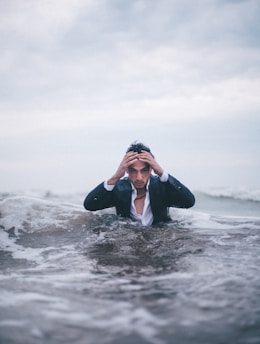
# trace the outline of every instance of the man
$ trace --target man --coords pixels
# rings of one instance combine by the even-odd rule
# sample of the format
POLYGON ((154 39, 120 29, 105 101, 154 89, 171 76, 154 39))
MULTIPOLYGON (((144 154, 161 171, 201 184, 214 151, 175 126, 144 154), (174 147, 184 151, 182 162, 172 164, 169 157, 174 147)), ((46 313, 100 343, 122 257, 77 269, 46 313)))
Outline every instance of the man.
POLYGON ((159 222, 165 222, 170 220, 168 207, 188 208, 194 205, 195 199, 192 193, 182 184, 172 176, 165 172, 155 159, 149 148, 142 143, 136 141, 128 148, 126 153, 116 172, 111 178, 97 186, 95 189, 88 194, 84 201, 84 206, 87 210, 94 211, 112 207, 116 208, 117 215, 125 217, 129 217, 140 222, 146 227, 159 222), (129 177, 124 177, 126 172, 129 177), (154 174, 151 174, 153 170, 154 174))

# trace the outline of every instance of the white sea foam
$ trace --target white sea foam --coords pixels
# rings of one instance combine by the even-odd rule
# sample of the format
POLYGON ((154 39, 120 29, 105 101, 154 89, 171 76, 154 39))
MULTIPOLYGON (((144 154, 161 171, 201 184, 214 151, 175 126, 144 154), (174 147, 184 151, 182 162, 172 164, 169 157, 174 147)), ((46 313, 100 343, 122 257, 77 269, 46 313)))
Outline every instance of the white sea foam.
MULTIPOLYGON (((89 343, 102 342, 102 336, 106 334, 106 343, 125 342, 132 336, 133 340, 155 344, 170 343, 179 335, 176 341, 180 342, 184 338, 186 343, 193 343, 193 333, 201 334, 207 327, 207 342, 220 334, 219 329, 236 331, 240 321, 259 321, 259 310, 257 305, 259 285, 259 249, 260 217, 251 217, 214 215, 210 212, 193 209, 171 209, 172 222, 162 227, 146 228, 102 211, 96 213, 86 212, 83 207, 64 202, 64 197, 55 199, 49 195, 44 200, 33 197, 9 197, 0 202, 0 243, 3 268, 0 278, 2 291, 0 298, 3 316, 0 320, 1 331, 9 341, 17 342, 16 332, 23 331, 23 342, 45 341, 49 338, 81 343, 87 334, 89 343)), ((215 340, 222 342, 222 337, 215 340)))
POLYGON ((0 225, 6 229, 14 229, 16 235, 19 235, 19 229, 27 232, 36 231, 52 228, 65 228, 66 222, 74 217, 84 213, 82 208, 75 205, 69 204, 66 205, 40 199, 22 196, 13 197, 7 198, 0 202, 0 225))
POLYGON ((6 306, 12 306, 30 302, 34 301, 45 302, 51 303, 57 305, 63 310, 67 310, 68 308, 66 305, 66 301, 64 298, 60 298, 52 296, 47 294, 45 295, 41 293, 31 292, 27 290, 28 291, 19 293, 15 292, 3 291, 0 295, 0 304, 6 306))
POLYGON ((8 233, 0 229, 0 247, 2 251, 8 252, 12 254, 13 258, 18 259, 25 259, 31 261, 33 261, 39 263, 43 261, 42 252, 46 250, 47 249, 42 249, 38 248, 36 249, 28 247, 26 248, 16 243, 16 238, 9 237, 8 233))
MULTIPOLYGON (((101 211, 94 214, 86 211, 81 206, 70 204, 59 203, 47 200, 43 200, 36 198, 17 196, 19 197, 10 197, 5 199, 0 202, 0 227, 0 231, 2 239, 1 244, 2 247, 9 247, 9 250, 17 248, 21 256, 23 255, 23 250, 19 248, 12 237, 18 238, 21 231, 29 233, 33 232, 52 231, 56 229, 69 230, 81 228, 90 218, 94 219, 101 216, 107 211, 101 211), (5 231, 12 231, 13 234, 8 236, 5 231)), ((259 228, 260 213, 259 217, 231 216, 214 216, 209 213, 201 211, 197 211, 192 209, 181 209, 171 208, 170 213, 173 220, 177 223, 178 227, 183 227, 193 229, 217 229, 219 230, 232 227, 241 229, 249 225, 253 228, 259 228)), ((120 219, 119 224, 123 226, 128 223, 120 219)), ((101 230, 99 239, 102 240, 104 235, 101 230)), ((99 227, 102 225, 100 222, 99 227)))
POLYGON ((258 188, 253 189, 251 188, 244 187, 234 188, 230 187, 226 187, 224 188, 212 188, 207 190, 203 190, 199 191, 201 192, 212 197, 223 198, 228 198, 240 200, 251 201, 260 202, 260 189, 258 188))
POLYGON ((28 324, 28 321, 26 320, 1 320, 0 322, 0 326, 3 327, 23 327, 28 324))

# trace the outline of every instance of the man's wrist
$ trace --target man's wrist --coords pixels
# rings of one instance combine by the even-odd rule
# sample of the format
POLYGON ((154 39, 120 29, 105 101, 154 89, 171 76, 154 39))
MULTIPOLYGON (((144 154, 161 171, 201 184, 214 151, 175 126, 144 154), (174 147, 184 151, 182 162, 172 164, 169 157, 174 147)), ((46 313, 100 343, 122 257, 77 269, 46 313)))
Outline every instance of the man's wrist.
POLYGON ((168 173, 164 171, 163 171, 162 175, 160 177, 161 182, 167 182, 169 177, 168 173))
POLYGON ((115 184, 108 184, 108 180, 107 180, 105 181, 104 182, 104 188, 108 191, 112 191, 114 188, 115 184))
POLYGON ((163 169, 159 169, 161 170, 156 171, 156 173, 160 178, 162 176, 164 172, 163 169))
POLYGON ((111 177, 111 178, 107 180, 107 184, 110 185, 115 185, 120 178, 119 178, 115 176, 111 177))

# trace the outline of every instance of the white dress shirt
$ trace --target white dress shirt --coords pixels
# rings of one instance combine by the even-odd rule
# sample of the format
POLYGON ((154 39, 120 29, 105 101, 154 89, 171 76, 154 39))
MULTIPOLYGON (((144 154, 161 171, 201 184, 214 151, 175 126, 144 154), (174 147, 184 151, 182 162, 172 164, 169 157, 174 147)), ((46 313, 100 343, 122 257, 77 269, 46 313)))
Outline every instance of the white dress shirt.
MULTIPOLYGON (((146 191, 146 196, 144 202, 143 214, 137 214, 137 213, 134 202, 137 196, 137 191, 132 183, 131 182, 132 188, 132 194, 130 211, 130 215, 133 220, 140 222, 143 226, 148 226, 152 225, 153 221, 153 216, 150 204, 150 197, 148 189, 150 182, 150 178, 146 186, 147 193, 146 191)), ((167 172, 163 172, 162 176, 160 178, 161 182, 167 182, 168 178, 168 174, 167 172)), ((104 183, 104 188, 108 191, 112 191, 115 185, 108 185, 106 180, 104 183)))

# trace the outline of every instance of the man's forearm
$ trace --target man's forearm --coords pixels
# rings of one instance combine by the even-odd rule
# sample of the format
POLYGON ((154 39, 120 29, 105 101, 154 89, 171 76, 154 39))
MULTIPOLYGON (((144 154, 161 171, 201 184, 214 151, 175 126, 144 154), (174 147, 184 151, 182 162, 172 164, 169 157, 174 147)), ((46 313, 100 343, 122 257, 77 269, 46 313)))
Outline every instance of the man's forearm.
POLYGON ((170 202, 169 206, 171 206, 183 208, 188 208, 192 207, 195 203, 195 198, 192 192, 184 185, 178 180, 177 179, 170 175, 169 174, 168 185, 170 186, 169 190, 170 198, 170 202))
POLYGON ((107 184, 110 185, 115 185, 118 181, 118 180, 121 178, 115 175, 114 176, 107 180, 107 184))
POLYGON ((83 204, 85 208, 85 209, 93 211, 111 207, 113 206, 113 200, 112 202, 111 192, 107 191, 104 187, 104 183, 101 183, 87 195, 85 199, 83 204))

